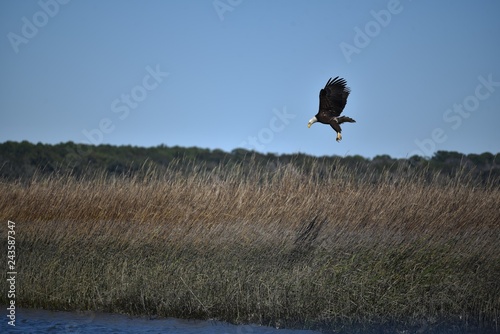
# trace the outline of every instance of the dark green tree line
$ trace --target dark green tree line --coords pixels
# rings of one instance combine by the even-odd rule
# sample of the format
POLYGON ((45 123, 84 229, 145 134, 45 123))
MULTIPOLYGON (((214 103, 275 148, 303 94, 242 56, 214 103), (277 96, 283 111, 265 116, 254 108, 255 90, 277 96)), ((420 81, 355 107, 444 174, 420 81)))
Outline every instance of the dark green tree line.
POLYGON ((52 145, 39 143, 35 144, 26 141, 18 142, 8 141, 0 144, 0 178, 7 180, 32 178, 36 174, 43 175, 56 174, 68 174, 76 176, 97 172, 113 175, 133 175, 147 168, 154 168, 159 171, 173 168, 181 170, 196 167, 207 170, 227 165, 252 163, 270 169, 276 169, 286 164, 293 164, 305 171, 314 164, 329 168, 346 167, 358 174, 399 173, 409 170, 426 170, 430 173, 439 173, 452 176, 457 173, 469 173, 476 177, 484 180, 500 178, 500 159, 498 155, 486 152, 481 154, 463 154, 458 152, 438 151, 430 158, 415 156, 404 159, 393 158, 388 155, 378 155, 371 159, 357 155, 344 157, 334 156, 313 157, 302 153, 277 155, 272 153, 264 154, 239 148, 229 152, 217 149, 213 150, 196 147, 185 147, 160 145, 153 147, 121 146, 103 145, 95 146, 69 142, 52 145))

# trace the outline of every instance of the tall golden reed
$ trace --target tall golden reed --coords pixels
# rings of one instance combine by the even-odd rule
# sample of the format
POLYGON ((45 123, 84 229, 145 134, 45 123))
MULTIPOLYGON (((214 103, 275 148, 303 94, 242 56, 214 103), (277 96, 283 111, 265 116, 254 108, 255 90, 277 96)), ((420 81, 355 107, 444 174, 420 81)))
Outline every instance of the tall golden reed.
MULTIPOLYGON (((161 172, 147 168, 132 177, 109 176, 105 173, 78 178, 70 176, 35 177, 29 182, 1 182, 0 216, 17 222, 19 303, 25 306, 61 309, 86 309, 189 318, 215 318, 235 322, 255 322, 277 326, 326 327, 339 329, 356 324, 382 323, 404 328, 417 328, 445 323, 493 328, 500 319, 500 190, 495 182, 479 184, 463 173, 451 178, 407 171, 366 175, 344 168, 326 168, 322 165, 302 166, 287 164, 282 166, 234 165, 225 164, 209 171, 192 164, 187 172, 172 168, 161 172)), ((7 243, 2 233, 2 245, 7 243)))

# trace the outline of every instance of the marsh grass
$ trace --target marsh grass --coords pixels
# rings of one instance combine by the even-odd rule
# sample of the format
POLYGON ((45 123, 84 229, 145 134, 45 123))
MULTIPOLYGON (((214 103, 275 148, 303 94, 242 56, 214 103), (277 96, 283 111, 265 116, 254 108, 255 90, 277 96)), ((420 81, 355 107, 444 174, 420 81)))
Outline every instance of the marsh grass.
MULTIPOLYGON (((445 323, 494 329, 500 318, 500 191, 494 182, 479 184, 463 172, 449 178, 405 171, 367 175, 343 168, 330 169, 313 165, 306 168, 288 164, 270 169, 261 166, 225 165, 207 171, 192 165, 189 172, 172 169, 160 172, 144 167, 143 172, 134 176, 120 177, 97 174, 77 179, 69 175, 33 178, 30 182, 4 182, 0 184, 0 211, 2 218, 16 221, 18 286, 17 303, 25 307, 60 309, 84 309, 187 318, 214 318, 235 322, 253 322, 276 326, 341 329, 353 325, 388 324, 404 328, 424 328, 445 323)), ((6 235, 2 232, 2 244, 6 246, 6 235)), ((6 290, 1 299, 6 303, 6 290)))

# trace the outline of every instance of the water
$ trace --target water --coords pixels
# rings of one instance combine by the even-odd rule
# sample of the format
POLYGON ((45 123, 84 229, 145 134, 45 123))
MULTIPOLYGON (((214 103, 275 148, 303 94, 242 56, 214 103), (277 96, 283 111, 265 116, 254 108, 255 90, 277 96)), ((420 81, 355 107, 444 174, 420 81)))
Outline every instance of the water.
POLYGON ((59 333, 86 334, 109 333, 153 333, 202 334, 318 334, 319 332, 299 330, 278 329, 255 325, 232 325, 227 323, 216 321, 183 320, 170 318, 164 319, 150 319, 143 317, 132 317, 124 315, 93 312, 72 312, 52 311, 33 309, 16 309, 15 327, 8 325, 9 319, 4 314, 0 323, 0 333, 59 333))
MULTIPOLYGON (((16 309, 15 327, 9 325, 6 315, 6 307, 0 306, 4 311, 0 320, 0 333, 63 333, 71 334, 130 333, 164 333, 187 334, 320 334, 320 332, 300 330, 279 329, 255 325, 234 325, 218 321, 184 320, 171 318, 163 319, 150 319, 146 317, 132 317, 124 315, 95 312, 74 312, 52 311, 33 309, 16 309)), ((477 327, 460 328, 453 324, 434 326, 424 325, 406 329, 396 329, 372 324, 370 328, 360 328, 344 329, 343 333, 361 333, 366 334, 395 333, 399 334, 418 333, 446 334, 471 333, 475 334, 500 333, 497 329, 481 329, 477 327)))

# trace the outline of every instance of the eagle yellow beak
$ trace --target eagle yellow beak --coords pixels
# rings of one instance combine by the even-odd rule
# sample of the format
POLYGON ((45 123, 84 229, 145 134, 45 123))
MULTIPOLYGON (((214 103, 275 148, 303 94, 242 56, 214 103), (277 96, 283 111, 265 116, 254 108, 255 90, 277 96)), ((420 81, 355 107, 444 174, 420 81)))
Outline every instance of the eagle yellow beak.
POLYGON ((310 128, 312 124, 310 121, 307 126, 309 127, 307 128, 310 128))

